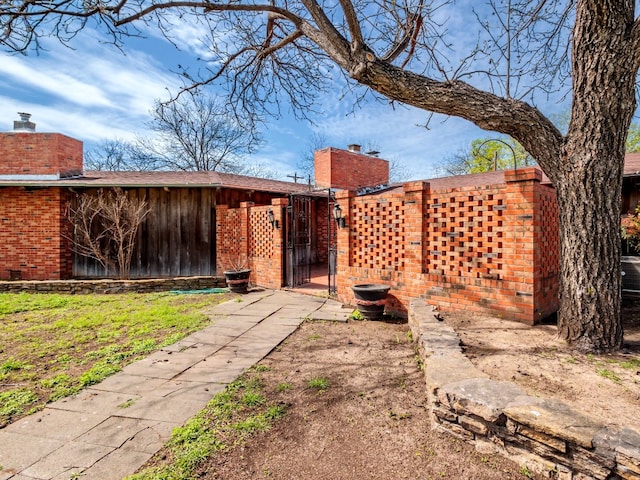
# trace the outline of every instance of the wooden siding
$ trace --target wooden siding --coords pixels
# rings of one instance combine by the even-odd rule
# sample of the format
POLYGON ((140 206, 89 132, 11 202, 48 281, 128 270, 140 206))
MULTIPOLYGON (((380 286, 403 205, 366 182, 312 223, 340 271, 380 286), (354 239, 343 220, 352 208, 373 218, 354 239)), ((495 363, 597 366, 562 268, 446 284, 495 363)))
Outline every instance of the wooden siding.
MULTIPOLYGON (((252 201, 268 205, 275 194, 218 188, 168 188, 148 187, 142 188, 126 189, 131 198, 145 198, 151 211, 138 230, 137 243, 131 267, 131 278, 142 278, 216 275, 216 266, 215 205, 224 204, 236 207, 243 201, 252 201)), ((96 261, 79 255, 74 255, 73 276, 77 278, 96 278, 109 276, 96 261)), ((84 191, 88 193, 96 193, 94 189, 84 191)))

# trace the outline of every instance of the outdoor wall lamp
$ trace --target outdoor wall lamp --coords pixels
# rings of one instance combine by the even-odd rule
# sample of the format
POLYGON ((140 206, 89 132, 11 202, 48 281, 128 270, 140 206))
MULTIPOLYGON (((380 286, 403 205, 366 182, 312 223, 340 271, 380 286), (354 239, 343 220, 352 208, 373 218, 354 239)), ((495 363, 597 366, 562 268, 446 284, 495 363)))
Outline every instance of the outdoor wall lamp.
POLYGON ((335 202, 333 209, 333 215, 336 221, 338 228, 344 228, 346 225, 345 219, 343 216, 341 208, 339 204, 335 202))
POLYGON ((278 229, 279 227, 279 222, 275 218, 274 212, 270 209, 267 210, 267 215, 268 221, 274 229, 278 229))

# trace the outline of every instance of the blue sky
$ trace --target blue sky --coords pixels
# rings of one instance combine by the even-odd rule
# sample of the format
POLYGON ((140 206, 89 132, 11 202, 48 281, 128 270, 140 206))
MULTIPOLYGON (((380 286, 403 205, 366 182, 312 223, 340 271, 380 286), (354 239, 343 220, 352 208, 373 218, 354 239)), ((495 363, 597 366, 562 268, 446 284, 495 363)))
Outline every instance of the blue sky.
MULTIPOLYGON (((31 113, 39 132, 61 132, 85 142, 85 148, 91 148, 104 139, 133 139, 136 134, 144 134, 150 111, 155 99, 167 99, 179 90, 180 80, 172 71, 179 64, 189 63, 204 53, 198 44, 198 28, 191 25, 176 32, 177 41, 185 46, 181 52, 151 31, 147 40, 134 39, 127 42, 124 52, 101 42, 100 34, 87 28, 76 37, 70 49, 51 39, 44 42, 47 51, 26 56, 3 53, 0 63, 0 131, 10 131, 19 111, 31 113)), ((338 104, 339 92, 332 92, 320 101, 326 112, 312 125, 295 119, 286 113, 283 118, 269 121, 263 133, 265 144, 250 160, 282 173, 282 179, 296 171, 296 164, 311 135, 315 132, 326 137, 330 146, 345 148, 348 144, 375 142, 382 158, 394 159, 412 171, 414 180, 434 177, 434 166, 467 145, 473 138, 494 136, 461 119, 434 116, 427 129, 417 126, 425 123, 428 115, 425 111, 374 102, 367 104, 350 115, 351 105, 338 104)), ((457 20, 453 17, 454 39, 463 46, 470 41, 465 29, 455 30, 457 20)), ((548 113, 560 112, 563 107, 550 103, 548 113)), ((207 93, 215 95, 215 91, 210 89, 207 93)))

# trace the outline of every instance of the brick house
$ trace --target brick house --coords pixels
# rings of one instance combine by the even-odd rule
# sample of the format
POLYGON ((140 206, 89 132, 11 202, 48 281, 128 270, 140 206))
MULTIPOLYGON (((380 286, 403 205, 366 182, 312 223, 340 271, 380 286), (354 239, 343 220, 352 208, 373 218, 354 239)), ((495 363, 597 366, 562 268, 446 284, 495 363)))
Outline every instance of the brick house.
MULTIPOLYGON (((255 284, 275 289, 307 282, 309 265, 323 265, 329 270, 328 281, 339 299, 352 304, 351 286, 360 283, 382 283, 391 286, 389 308, 404 313, 411 298, 424 297, 444 310, 463 306, 467 311, 494 314, 532 324, 557 310, 559 246, 555 191, 539 169, 527 168, 388 185, 389 163, 352 145, 349 149, 325 148, 315 154, 316 188, 300 184, 210 172, 82 172, 82 143, 60 134, 14 131, 0 136, 0 279, 58 279, 105 276, 105 272, 84 257, 73 255, 69 239, 73 233, 64 212, 75 194, 115 186, 149 202, 151 212, 140 230, 132 271, 133 277, 219 275, 225 267, 225 258, 236 255, 246 258, 255 284), (336 210, 342 213, 341 227, 332 217, 336 210)), ((630 154, 625 171, 623 209, 630 210, 639 200, 640 154, 630 154)))
POLYGON ((92 193, 99 189, 121 187, 130 197, 145 198, 151 211, 140 228, 131 270, 131 276, 141 278, 171 276, 217 275, 223 267, 217 263, 217 250, 225 247, 216 243, 216 213, 220 204, 233 209, 247 202, 259 205, 269 204, 272 199, 308 191, 308 185, 213 172, 83 172, 83 142, 58 133, 36 133, 34 124, 26 118, 12 132, 0 134, 0 280, 14 279, 35 280, 104 277, 108 274, 93 260, 73 254, 70 239, 74 233, 66 217, 68 205, 78 193, 92 193))

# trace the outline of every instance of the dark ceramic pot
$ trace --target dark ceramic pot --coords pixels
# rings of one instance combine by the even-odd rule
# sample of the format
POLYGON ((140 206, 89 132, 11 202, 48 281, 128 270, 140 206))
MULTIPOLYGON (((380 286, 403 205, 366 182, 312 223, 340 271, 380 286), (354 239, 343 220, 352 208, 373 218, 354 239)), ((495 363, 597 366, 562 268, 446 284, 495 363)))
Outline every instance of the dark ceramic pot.
POLYGON ((355 301, 359 311, 364 318, 371 320, 381 319, 383 316, 388 292, 390 288, 389 286, 380 284, 359 284, 351 287, 354 293, 355 301))
POLYGON ((231 292, 238 293, 247 293, 247 289, 251 270, 249 268, 244 270, 236 271, 224 271, 226 282, 231 292))

